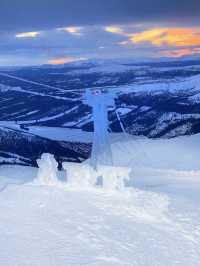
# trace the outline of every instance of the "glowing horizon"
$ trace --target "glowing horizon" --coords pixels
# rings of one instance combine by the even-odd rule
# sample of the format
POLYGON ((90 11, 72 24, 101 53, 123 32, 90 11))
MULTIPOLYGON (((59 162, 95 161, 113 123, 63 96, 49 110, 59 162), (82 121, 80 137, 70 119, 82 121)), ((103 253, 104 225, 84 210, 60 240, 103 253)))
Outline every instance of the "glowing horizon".
POLYGON ((73 57, 67 56, 69 57, 65 56, 67 57, 61 57, 57 58, 49 59, 47 63, 50 64, 54 65, 58 65, 70 63, 78 61, 86 60, 88 58, 78 57, 80 58, 73 57))

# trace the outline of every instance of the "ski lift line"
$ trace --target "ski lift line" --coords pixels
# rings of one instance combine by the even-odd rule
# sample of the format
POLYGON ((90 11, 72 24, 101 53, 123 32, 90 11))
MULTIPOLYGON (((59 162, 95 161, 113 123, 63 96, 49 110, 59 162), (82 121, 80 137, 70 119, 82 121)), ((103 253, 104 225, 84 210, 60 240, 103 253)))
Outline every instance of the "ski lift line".
MULTIPOLYGON (((0 71, 0 75, 6 77, 7 77, 21 81, 31 84, 32 84, 44 87, 49 88, 56 90, 60 90, 59 91, 67 93, 67 92, 71 92, 76 94, 76 93, 80 92, 80 93, 84 92, 88 89, 90 88, 80 89, 75 89, 65 90, 58 87, 53 86, 46 84, 34 81, 22 78, 12 75, 3 73, 1 73, 0 71)), ((106 86, 102 87, 98 86, 99 87, 93 87, 93 90, 100 89, 98 90, 112 89, 118 89, 118 87, 114 86, 106 86)))
MULTIPOLYGON (((119 113, 118 114, 117 110, 115 110, 117 118, 120 124, 122 130, 126 139, 128 140, 128 136, 127 135, 129 134, 127 133, 122 121, 121 120, 119 113)), ((136 143, 140 146, 139 149, 143 154, 143 156, 147 158, 148 160, 149 158, 146 152, 142 149, 141 145, 137 139, 135 139, 136 142, 134 143, 136 143)))
POLYGON ((67 92, 66 91, 57 87, 41 83, 34 81, 33 81, 26 79, 11 75, 10 74, 0 73, 1 76, 9 77, 10 78, 25 82, 27 83, 36 85, 45 87, 53 89, 59 90, 63 92, 67 92))
POLYGON ((126 133, 126 131, 120 117, 118 112, 119 111, 115 110, 117 118, 120 124, 122 130, 125 135, 126 133))
MULTIPOLYGON (((34 84, 35 85, 44 87, 56 90, 58 90, 64 93, 70 92, 74 92, 76 90, 72 89, 74 90, 66 90, 53 86, 46 84, 45 84, 38 82, 22 78, 8 74, 2 73, 0 73, 1 76, 7 77, 21 81, 31 84, 34 84)), ((81 88, 79 91, 83 91, 81 88)), ((78 91, 77 89, 76 91, 78 91)))

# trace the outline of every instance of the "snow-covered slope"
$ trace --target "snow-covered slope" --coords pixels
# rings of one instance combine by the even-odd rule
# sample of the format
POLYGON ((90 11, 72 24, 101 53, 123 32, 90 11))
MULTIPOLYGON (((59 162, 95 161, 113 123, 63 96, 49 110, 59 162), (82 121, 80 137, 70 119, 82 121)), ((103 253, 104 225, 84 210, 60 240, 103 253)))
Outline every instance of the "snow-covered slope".
POLYGON ((98 87, 111 89, 116 96, 116 104, 110 111, 109 117, 111 130, 117 132, 122 130, 117 119, 115 110, 118 110, 126 128, 130 134, 143 135, 150 137, 174 137, 182 135, 194 134, 200 132, 200 119, 199 115, 200 111, 200 65, 199 61, 183 62, 149 63, 137 64, 130 60, 114 61, 106 61, 85 62, 60 66, 49 66, 0 71, 0 93, 1 97, 0 118, 1 121, 16 121, 20 124, 60 127, 73 127, 91 131, 93 130, 91 114, 91 109, 82 102, 83 99, 82 94, 84 89, 98 87), (75 93, 71 92, 72 89, 81 90, 75 93))
POLYGON ((200 259, 200 209, 199 205, 200 195, 199 135, 168 140, 161 140, 137 139, 118 135, 112 137, 115 164, 132 167, 132 187, 127 188, 124 192, 106 191, 102 188, 91 188, 86 190, 80 187, 73 189, 69 187, 65 181, 64 172, 59 172, 60 180, 54 186, 42 185, 36 180, 37 168, 17 166, 0 166, 0 226, 1 230, 0 239, 0 265, 7 266, 15 265, 24 266, 67 266, 93 265, 98 266, 156 266, 198 266, 200 259))
MULTIPOLYGON (((90 156, 91 144, 86 138, 86 142, 81 136, 80 131, 78 134, 74 133, 69 130, 58 128, 52 128, 52 130, 47 128, 41 128, 33 127, 33 129, 29 131, 21 128, 14 123, 0 123, 0 164, 17 164, 37 166, 36 161, 40 157, 42 153, 53 153, 59 162, 65 161, 80 162, 86 159, 90 156), (63 136, 65 131, 66 137, 63 136)), ((88 139, 92 139, 88 135, 88 139)))
MULTIPOLYGON (((90 157, 93 138, 93 133, 80 130, 82 129, 71 128, 49 127, 45 127, 31 126, 25 129, 21 127, 14 122, 6 122, 0 121, 0 163, 15 163, 29 165, 36 165, 36 161, 41 155, 41 154, 46 152, 54 154, 59 162, 66 161, 84 161, 90 157)), ((166 165, 165 169, 169 169, 169 161, 175 166, 189 165, 196 169, 199 164, 198 157, 200 135, 196 134, 191 136, 184 136, 176 138, 164 139, 149 139, 145 137, 138 136, 138 137, 122 133, 110 133, 109 136, 112 141, 121 147, 121 142, 123 142, 122 148, 120 148, 118 152, 113 153, 118 155, 121 149, 129 155, 128 158, 120 155, 117 159, 121 159, 125 158, 125 161, 122 161, 123 164, 127 161, 135 159, 135 163, 139 162, 148 167, 152 164, 157 165, 157 160, 161 161, 161 156, 163 159, 159 165, 166 165), (173 153, 174 148, 178 151, 180 151, 180 157, 173 153), (160 154, 159 159, 154 155, 160 154), (184 146, 186 150, 186 152, 182 152, 184 146), (165 164, 165 155, 168 156, 165 164), (132 146, 128 145, 131 140, 132 146), (135 157, 138 153, 139 159, 135 157), (148 158, 145 156, 148 152, 148 158), (185 158, 184 163, 181 161, 185 158)), ((117 165, 121 164, 120 160, 116 161, 117 165)))
POLYGON ((170 138, 200 133, 200 61, 176 62, 136 63, 132 60, 113 60, 97 61, 93 60, 58 66, 47 66, 10 69, 2 69, 0 75, 0 162, 19 163, 35 165, 35 160, 43 152, 51 152, 53 147, 58 157, 71 161, 81 161, 87 158, 90 153, 92 136, 85 133, 93 131, 91 108, 84 104, 84 88, 108 88, 115 96, 115 105, 109 109, 109 131, 114 132, 122 132, 122 124, 128 134, 153 138, 170 138), (78 133, 73 136, 70 134, 67 142, 62 139, 65 133, 65 128, 75 128, 84 137, 84 141, 88 138, 86 145, 82 143, 75 143, 78 133), (121 120, 120 126, 116 111, 121 120), (70 90, 76 89, 75 93, 70 90))

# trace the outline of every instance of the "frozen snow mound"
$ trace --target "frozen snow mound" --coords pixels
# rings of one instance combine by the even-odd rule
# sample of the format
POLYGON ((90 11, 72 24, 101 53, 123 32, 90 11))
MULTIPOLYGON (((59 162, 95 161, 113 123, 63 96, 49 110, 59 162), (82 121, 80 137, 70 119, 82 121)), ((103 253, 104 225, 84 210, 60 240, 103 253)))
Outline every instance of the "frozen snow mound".
POLYGON ((130 177, 131 168, 124 167, 120 167, 104 165, 98 165, 98 167, 97 168, 93 168, 89 163, 81 163, 83 164, 72 163, 66 162, 68 163, 63 163, 63 167, 66 171, 66 174, 67 184, 71 187, 78 189, 82 189, 96 187, 94 186, 100 185, 103 189, 112 191, 115 190, 121 191, 125 189, 126 184, 130 177))
POLYGON ((91 187, 95 185, 95 181, 94 172, 90 165, 86 164, 81 164, 69 162, 67 162, 63 163, 63 165, 64 170, 66 170, 66 178, 68 186, 72 187, 73 188, 87 188, 91 187))
MULTIPOLYGON (((100 187, 107 191, 122 191, 125 189, 126 185, 130 178, 131 168, 125 167, 112 166, 104 165, 99 165, 95 169, 89 162, 78 164, 80 163, 64 162, 63 167, 66 172, 66 182, 62 182, 62 186, 67 185, 67 187, 79 190, 86 189, 90 189, 100 187)), ((59 181, 58 176, 57 170, 58 164, 52 154, 44 153, 37 161, 39 167, 36 179, 36 183, 42 185, 47 185, 54 186, 61 185, 61 181, 59 181)))
POLYGON ((38 159, 37 162, 39 168, 37 176, 37 182, 41 184, 42 185, 54 185, 58 183, 57 172, 58 163, 57 162, 52 154, 44 153, 43 155, 42 153, 41 159, 38 159))

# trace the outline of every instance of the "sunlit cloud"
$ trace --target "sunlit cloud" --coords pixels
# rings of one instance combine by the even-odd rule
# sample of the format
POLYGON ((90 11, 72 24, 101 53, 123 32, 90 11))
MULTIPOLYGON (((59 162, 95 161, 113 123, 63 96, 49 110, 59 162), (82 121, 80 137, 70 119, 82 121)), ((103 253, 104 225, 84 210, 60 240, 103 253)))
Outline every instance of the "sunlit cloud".
POLYGON ((131 42, 127 41, 122 41, 117 44, 124 46, 129 44, 131 42))
MULTIPOLYGON (((79 57, 82 56, 88 58, 97 58, 132 57, 144 59, 168 57, 171 58, 179 58, 184 57, 195 58, 200 57, 200 26, 182 26, 173 27, 169 25, 159 26, 150 22, 145 24, 137 25, 132 23, 126 24, 108 24, 88 26, 76 26, 46 29, 35 28, 39 31, 27 32, 16 32, 12 37, 8 36, 4 46, 13 49, 13 58, 17 52, 20 59, 22 52, 26 55, 24 60, 35 62, 57 65, 70 63, 85 59, 79 57), (19 50, 16 52, 15 46, 19 50)), ((18 60, 21 65, 21 60, 13 59, 18 60)), ((6 53, 2 50, 2 54, 6 53)), ((0 62, 1 66, 4 64, 0 62)))
POLYGON ((152 45, 159 46, 163 46, 165 45, 178 47, 189 46, 196 46, 200 45, 200 28, 153 28, 155 29, 150 29, 142 32, 130 35, 130 40, 134 43, 136 44, 141 43, 151 43, 152 45))
POLYGON ((74 62, 82 60, 87 60, 87 58, 81 57, 78 58, 74 57, 59 57, 61 58, 56 58, 50 59, 48 60, 48 64, 57 65, 65 64, 74 62))
POLYGON ((117 26, 107 26, 103 29, 107 32, 108 32, 116 34, 122 34, 123 36, 124 32, 123 29, 121 27, 117 26))
POLYGON ((169 50, 163 51, 159 54, 162 56, 167 57, 178 58, 186 56, 190 56, 198 54, 200 54, 200 48, 185 48, 185 49, 169 50))
POLYGON ((22 32, 24 33, 19 33, 14 36, 17 38, 34 38, 40 35, 40 32, 22 32))
POLYGON ((82 33, 83 27, 64 27, 62 28, 57 28, 58 31, 64 31, 73 35, 75 35, 79 36, 83 35, 83 31, 82 33))

